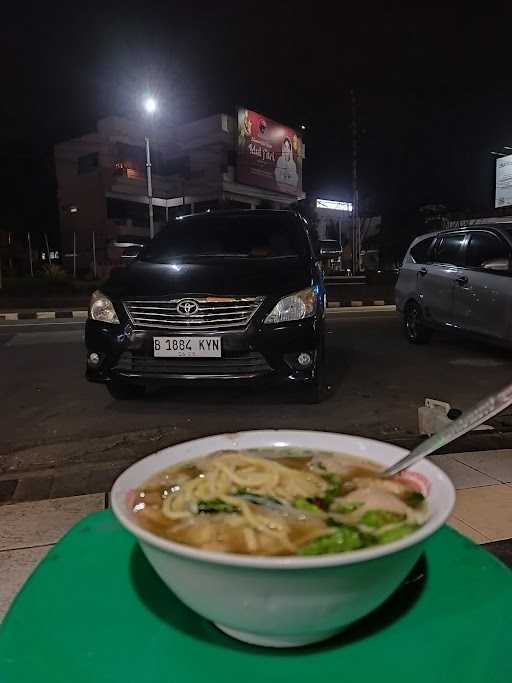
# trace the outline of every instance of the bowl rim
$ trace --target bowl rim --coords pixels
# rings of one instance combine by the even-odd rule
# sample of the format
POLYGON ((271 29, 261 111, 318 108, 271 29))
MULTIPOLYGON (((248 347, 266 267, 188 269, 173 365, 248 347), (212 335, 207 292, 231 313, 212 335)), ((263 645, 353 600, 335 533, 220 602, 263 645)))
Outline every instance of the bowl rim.
MULTIPOLYGON (((139 526, 125 509, 124 498, 129 489, 123 485, 123 480, 129 477, 132 471, 139 468, 143 461, 187 447, 201 447, 220 438, 225 437, 233 440, 248 436, 268 437, 269 445, 261 448, 271 447, 270 439, 283 441, 286 435, 313 435, 319 439, 337 437, 358 441, 367 446, 385 446, 394 450, 398 457, 409 452, 396 445, 374 439, 341 433, 310 430, 248 430, 234 434, 224 433, 182 442, 147 455, 126 468, 115 480, 110 493, 112 511, 122 526, 136 537, 139 541, 171 554, 202 562, 242 568, 275 570, 282 569, 302 569, 324 568, 356 564, 376 559, 402 551, 425 540, 433 534, 446 522, 452 511, 455 504, 455 489, 449 477, 436 465, 424 459, 408 470, 412 472, 422 472, 429 477, 432 487, 439 486, 444 489, 445 499, 440 509, 435 512, 422 527, 400 540, 378 546, 348 552, 307 557, 303 556, 255 556, 204 550, 165 539, 139 526)), ((200 456, 187 455, 177 462, 190 460, 200 456)), ((154 469, 154 474, 167 466, 165 464, 154 469)), ((146 478, 152 476, 151 472, 146 478)))

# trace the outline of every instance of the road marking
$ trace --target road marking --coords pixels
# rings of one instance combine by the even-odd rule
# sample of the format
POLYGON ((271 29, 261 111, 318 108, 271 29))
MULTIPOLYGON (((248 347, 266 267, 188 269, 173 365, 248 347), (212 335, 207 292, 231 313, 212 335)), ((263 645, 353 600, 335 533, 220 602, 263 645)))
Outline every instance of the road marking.
POLYGON ((3 345, 7 347, 20 346, 28 346, 46 344, 73 343, 82 343, 82 332, 78 330, 63 331, 29 332, 16 334, 3 345))
POLYGON ((88 309, 81 309, 77 310, 68 310, 46 311, 30 311, 28 312, 22 311, 14 313, 6 313, 0 312, 0 321, 7 320, 15 321, 18 320, 27 320, 50 319, 60 318, 79 319, 86 319, 88 316, 88 309))
POLYGON ((26 322, 18 322, 14 324, 9 324, 0 322, 0 330, 6 328, 33 327, 48 327, 56 325, 83 325, 82 321, 65 320, 61 321, 56 320, 51 322, 42 321, 34 320, 26 322))
POLYGON ((356 306, 349 308, 328 308, 326 313, 336 315, 349 314, 353 315, 354 314, 367 313, 369 312, 377 314, 384 312, 396 312, 396 305, 370 306, 364 306, 356 306))

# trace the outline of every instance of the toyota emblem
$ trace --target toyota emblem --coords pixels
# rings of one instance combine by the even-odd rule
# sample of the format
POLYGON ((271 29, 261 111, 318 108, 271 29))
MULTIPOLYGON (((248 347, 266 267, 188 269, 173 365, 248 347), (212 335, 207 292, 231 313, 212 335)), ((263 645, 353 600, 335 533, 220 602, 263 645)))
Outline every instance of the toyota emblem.
POLYGON ((182 299, 177 304, 177 312, 181 315, 188 317, 195 315, 199 310, 199 305, 196 301, 189 299, 182 299))

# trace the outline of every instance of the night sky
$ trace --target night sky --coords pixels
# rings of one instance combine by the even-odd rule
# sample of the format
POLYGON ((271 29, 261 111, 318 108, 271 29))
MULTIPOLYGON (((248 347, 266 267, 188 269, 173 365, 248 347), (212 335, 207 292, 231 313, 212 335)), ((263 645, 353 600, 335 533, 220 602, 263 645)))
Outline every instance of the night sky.
POLYGON ((360 178, 362 211, 377 212, 396 207, 440 202, 455 210, 491 208, 492 204, 493 161, 489 152, 512 144, 512 88, 509 29, 512 11, 471 13, 468 4, 455 8, 406 8, 395 2, 374 11, 368 4, 345 5, 334 14, 327 3, 314 2, 308 12, 300 11, 294 3, 264 2, 243 3, 101 2, 90 1, 77 8, 75 3, 17 3, 21 10, 2 16, 0 73, 2 86, 0 135, 2 212, 15 212, 21 221, 37 221, 50 227, 56 220, 50 151, 54 143, 94 129, 96 118, 112 114, 139 116, 140 95, 151 89, 161 100, 162 115, 170 124, 218 112, 233 113, 239 103, 289 125, 307 124, 304 188, 310 194, 336 199, 351 199, 350 88, 357 89, 360 125, 360 178))

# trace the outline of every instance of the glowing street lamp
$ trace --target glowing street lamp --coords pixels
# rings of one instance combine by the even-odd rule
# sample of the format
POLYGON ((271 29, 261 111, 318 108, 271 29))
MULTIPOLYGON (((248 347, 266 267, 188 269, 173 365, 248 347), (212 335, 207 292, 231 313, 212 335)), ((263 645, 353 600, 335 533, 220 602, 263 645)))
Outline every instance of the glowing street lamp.
POLYGON ((147 97, 144 103, 144 107, 147 113, 152 114, 156 113, 157 107, 157 103, 155 99, 151 97, 147 97))

